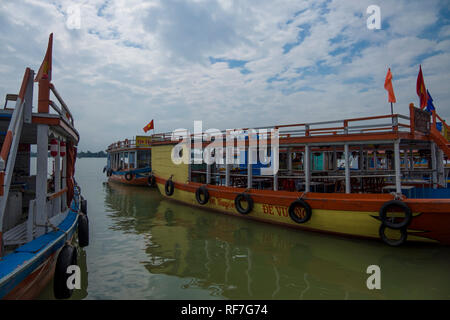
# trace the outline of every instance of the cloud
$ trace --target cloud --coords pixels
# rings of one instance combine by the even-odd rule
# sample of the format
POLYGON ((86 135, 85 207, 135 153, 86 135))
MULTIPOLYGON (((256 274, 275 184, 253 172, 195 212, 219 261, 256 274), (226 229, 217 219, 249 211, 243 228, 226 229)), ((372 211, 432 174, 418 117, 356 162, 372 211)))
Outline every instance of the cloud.
POLYGON ((80 149, 95 151, 102 149, 114 141, 141 134, 144 125, 154 118, 157 132, 170 131, 176 128, 192 128, 194 120, 204 120, 204 128, 258 127, 268 125, 317 121, 339 119, 388 113, 387 95, 383 85, 387 68, 391 66, 394 76, 394 87, 398 102, 395 107, 397 112, 407 114, 409 102, 417 102, 415 84, 419 63, 423 66, 425 80, 441 116, 450 118, 450 93, 448 89, 450 58, 450 25, 445 1, 414 2, 403 0, 378 1, 381 10, 382 30, 368 30, 366 8, 373 3, 369 0, 327 1, 310 0, 306 1, 276 0, 242 1, 232 0, 105 0, 61 1, 22 0, 0 2, 0 40, 4 49, 0 53, 0 94, 17 92, 26 65, 38 70, 45 52, 48 33, 54 32, 54 60, 53 81, 74 115, 81 136, 80 149), (81 7, 81 29, 67 28, 68 7, 77 4, 81 7))

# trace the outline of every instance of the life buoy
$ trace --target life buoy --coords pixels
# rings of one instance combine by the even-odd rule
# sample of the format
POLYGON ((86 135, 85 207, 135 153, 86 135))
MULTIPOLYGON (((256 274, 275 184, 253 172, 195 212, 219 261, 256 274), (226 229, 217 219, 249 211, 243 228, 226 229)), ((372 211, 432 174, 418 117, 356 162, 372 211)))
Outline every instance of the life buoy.
POLYGON ((398 200, 392 200, 383 204, 379 212, 379 216, 382 224, 392 229, 399 229, 406 228, 411 223, 412 219, 412 213, 411 209, 407 205, 407 204, 402 201, 398 200), (401 221, 396 223, 390 219, 392 218, 387 217, 387 213, 389 209, 394 208, 392 207, 396 207, 401 209, 405 215, 404 219, 401 221))
POLYGON ((403 243, 407 241, 407 232, 406 228, 403 228, 399 229, 399 230, 401 234, 400 238, 395 240, 396 239, 390 239, 386 236, 385 231, 387 227, 386 225, 382 224, 379 229, 379 235, 380 237, 383 241, 384 242, 390 246, 399 246, 403 244, 403 243))
POLYGON ((206 187, 204 186, 200 186, 196 191, 196 199, 199 204, 204 205, 209 202, 209 193, 206 187))
POLYGON ((240 193, 242 194, 238 194, 235 199, 235 206, 237 211, 242 214, 248 214, 252 211, 254 203, 252 198, 249 194, 245 193, 240 193), (249 205, 245 208, 242 207, 241 202, 242 200, 246 201, 248 204, 249 205))
POLYGON ((291 203, 288 210, 290 218, 295 222, 300 224, 305 223, 310 220, 312 214, 312 210, 309 204, 305 201, 301 199, 297 199, 291 203))
POLYGON ((89 245, 89 221, 87 215, 81 213, 78 217, 78 240, 80 247, 84 247, 89 245))
POLYGON ((60 299, 66 299, 71 297, 73 290, 68 288, 67 283, 68 277, 71 275, 67 273, 67 270, 70 265, 77 265, 77 251, 75 247, 66 243, 61 250, 58 255, 57 260, 55 267, 54 278, 54 282, 53 289, 55 298, 60 299))
POLYGON ((165 192, 167 196, 169 196, 173 195, 174 191, 174 184, 172 180, 170 179, 166 181, 165 186, 165 192))
POLYGON ((133 179, 134 175, 132 172, 128 172, 125 174, 125 178, 127 181, 131 181, 133 179))
POLYGON ((154 175, 153 174, 149 176, 147 180, 147 184, 151 187, 154 187, 156 184, 156 179, 154 175))

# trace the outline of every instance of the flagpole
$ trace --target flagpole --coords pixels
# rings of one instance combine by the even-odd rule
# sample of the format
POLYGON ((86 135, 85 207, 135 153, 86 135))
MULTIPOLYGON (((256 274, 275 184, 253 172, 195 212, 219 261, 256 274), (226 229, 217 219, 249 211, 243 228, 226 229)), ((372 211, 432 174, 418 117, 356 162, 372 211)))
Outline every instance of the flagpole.
POLYGON ((391 101, 390 105, 391 103, 391 115, 393 115, 393 104, 391 101))

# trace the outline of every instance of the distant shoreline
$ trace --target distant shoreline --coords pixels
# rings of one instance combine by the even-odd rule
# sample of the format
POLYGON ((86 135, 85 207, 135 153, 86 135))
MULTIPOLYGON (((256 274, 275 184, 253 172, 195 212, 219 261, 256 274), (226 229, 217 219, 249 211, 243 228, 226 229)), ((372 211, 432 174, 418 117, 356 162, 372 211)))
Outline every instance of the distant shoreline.
MULTIPOLYGON (((102 151, 98 152, 93 152, 87 151, 89 152, 80 152, 77 154, 77 158, 107 158, 107 154, 106 153, 102 151)), ((37 153, 35 152, 31 152, 30 156, 33 158, 37 157, 37 153)), ((50 152, 48 156, 49 158, 50 156, 50 152)))

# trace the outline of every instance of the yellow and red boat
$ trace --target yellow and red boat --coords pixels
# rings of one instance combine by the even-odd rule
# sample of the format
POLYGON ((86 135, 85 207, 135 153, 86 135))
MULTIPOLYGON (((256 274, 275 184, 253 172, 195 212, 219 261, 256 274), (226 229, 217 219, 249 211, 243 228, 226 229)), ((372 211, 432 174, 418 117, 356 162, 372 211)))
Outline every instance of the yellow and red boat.
POLYGON ((449 141, 436 129, 437 119, 441 120, 447 131, 447 126, 435 112, 431 114, 410 105, 410 116, 395 114, 322 122, 272 126, 264 129, 278 132, 278 146, 274 149, 272 142, 268 143, 272 156, 279 155, 279 170, 268 176, 260 162, 250 161, 250 156, 254 150, 249 138, 250 129, 241 129, 241 139, 234 139, 231 145, 242 153, 226 155, 228 146, 216 142, 214 149, 203 140, 198 148, 198 135, 187 135, 188 139, 174 139, 174 134, 158 134, 152 144, 152 172, 162 196, 193 206, 199 206, 231 215, 294 228, 363 238, 380 239, 390 245, 397 246, 409 241, 450 244, 450 190, 447 186, 447 170, 444 164, 444 157, 450 157, 449 141), (240 164, 192 164, 195 154, 206 152, 224 155, 235 159, 240 156, 244 161, 240 164), (417 155, 426 160, 427 167, 417 165, 417 155), (189 161, 172 161, 174 154, 189 161))
POLYGON ((108 176, 108 181, 140 186, 155 185, 151 174, 151 137, 147 136, 137 136, 134 138, 116 142, 110 145, 107 149, 107 164, 102 171, 108 176))

